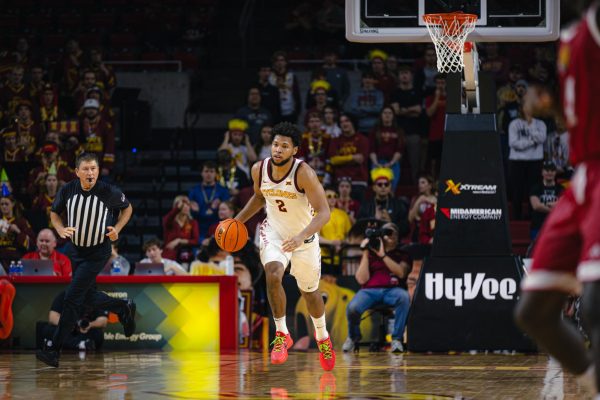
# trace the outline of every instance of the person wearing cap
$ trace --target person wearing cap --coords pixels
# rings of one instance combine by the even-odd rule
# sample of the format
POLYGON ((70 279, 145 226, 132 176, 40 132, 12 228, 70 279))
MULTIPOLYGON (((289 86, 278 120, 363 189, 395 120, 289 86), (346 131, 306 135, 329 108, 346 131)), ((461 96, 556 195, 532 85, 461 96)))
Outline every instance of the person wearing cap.
POLYGON ((325 109, 329 104, 328 97, 328 92, 331 88, 330 84, 326 81, 322 80, 318 80, 311 83, 311 88, 309 92, 309 96, 314 100, 311 102, 311 106, 307 108, 304 119, 304 125, 306 128, 308 124, 309 114, 313 113, 317 113, 321 115, 321 118, 324 114, 325 109))
POLYGON ((218 150, 229 150, 238 168, 239 168, 250 178, 250 165, 256 161, 257 157, 249 137, 246 133, 249 124, 244 120, 240 119, 231 119, 228 124, 228 130, 225 132, 224 139, 218 150))
POLYGON ((548 214, 552 211, 564 189, 561 185, 557 184, 556 179, 556 165, 551 161, 545 161, 542 165, 542 181, 533 186, 529 194, 529 198, 532 209, 531 223, 531 227, 530 231, 532 240, 535 240, 548 214))
MULTIPOLYGON (((46 218, 45 225, 47 227, 52 228, 52 223, 50 217, 51 207, 58 191, 63 184, 58 180, 57 173, 56 164, 52 164, 43 180, 43 186, 37 197, 34 198, 32 204, 32 210, 37 211, 40 216, 43 214, 46 218)), ((66 241, 59 237, 59 247, 63 245, 66 241)))
POLYGON ((256 143, 259 139, 260 131, 263 125, 267 124, 271 124, 273 119, 270 112, 262 106, 261 92, 259 87, 253 86, 248 90, 247 103, 246 105, 239 108, 235 114, 235 118, 247 121, 248 125, 247 133, 252 143, 256 143))
POLYGON ((3 164, 7 163, 18 162, 24 162, 28 160, 28 157, 25 151, 22 147, 18 146, 17 139, 17 134, 15 130, 11 128, 7 128, 2 131, 2 136, 4 144, 2 154, 1 160, 3 164))
POLYGON ((371 171, 371 180, 374 182, 372 187, 374 194, 373 198, 362 203, 359 213, 358 219, 376 219, 384 222, 391 222, 397 225, 400 239, 409 233, 408 214, 408 207, 406 203, 392 194, 391 185, 393 178, 393 171, 388 168, 376 168, 371 171))
POLYGON ((74 172, 59 156, 59 148, 56 142, 50 141, 45 141, 40 148, 41 156, 40 160, 42 164, 29 171, 27 191, 30 195, 35 196, 43 192, 45 184, 46 177, 52 169, 57 178, 60 186, 76 177, 74 172))
POLYGON ((362 74, 362 85, 360 90, 355 91, 351 94, 347 111, 353 115, 358 121, 358 131, 367 133, 371 131, 377 123, 378 117, 384 104, 384 93, 375 87, 376 80, 375 75, 371 72, 367 71, 362 74))
POLYGON ((325 90, 325 103, 328 105, 332 105, 337 106, 339 103, 339 97, 337 92, 327 80, 327 76, 326 72, 323 68, 318 67, 311 72, 311 81, 306 95, 305 106, 306 110, 313 108, 316 103, 316 89, 321 88, 325 90))
POLYGON ((382 92, 385 104, 389 103, 391 99, 391 96, 395 89, 397 84, 396 78, 388 73, 386 69, 386 61, 388 57, 387 53, 378 49, 374 49, 368 53, 368 58, 371 63, 371 71, 374 81, 374 87, 382 92))
MULTIPOLYGON (((98 101, 100 105, 99 108, 100 114, 103 120, 107 121, 114 125, 115 119, 115 115, 110 105, 107 93, 98 86, 94 86, 86 90, 85 96, 85 100, 90 99, 94 99, 98 101)), ((83 102, 80 106, 79 116, 83 115, 83 102)))
POLYGON ((80 136, 82 140, 81 145, 86 153, 93 153, 97 155, 100 162, 102 176, 108 176, 114 164, 115 158, 115 140, 113 127, 111 123, 103 118, 100 113, 100 103, 95 99, 87 99, 83 105, 84 113, 80 121, 80 136))

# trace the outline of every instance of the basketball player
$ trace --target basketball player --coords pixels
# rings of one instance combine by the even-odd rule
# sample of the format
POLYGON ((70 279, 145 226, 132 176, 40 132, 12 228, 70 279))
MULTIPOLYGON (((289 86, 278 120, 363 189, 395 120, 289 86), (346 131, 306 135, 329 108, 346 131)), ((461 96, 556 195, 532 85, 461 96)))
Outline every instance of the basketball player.
MULTIPOLYGON (((530 272, 522 284, 523 293, 516 310, 517 323, 568 370, 579 377, 580 383, 596 396, 600 381, 600 296, 600 115, 597 108, 600 103, 600 82, 596 68, 600 63, 600 0, 581 0, 585 10, 580 23, 563 32, 558 60, 564 113, 570 136, 570 157, 573 164, 578 166, 570 187, 560 199, 543 226, 534 254, 530 272), (583 283, 582 301, 584 322, 590 333, 591 351, 587 351, 581 336, 574 327, 561 318, 561 312, 568 294, 577 293, 583 283)), ((533 90, 526 94, 524 107, 545 108, 548 94, 533 90)))
POLYGON ((298 151, 300 139, 300 131, 296 125, 284 121, 273 128, 273 138, 270 157, 252 166, 252 176, 254 184, 254 194, 243 209, 235 218, 244 223, 266 205, 266 218, 259 228, 261 261, 265 268, 268 298, 274 317, 276 328, 276 335, 271 353, 271 363, 282 364, 288 359, 288 349, 294 344, 286 325, 286 297, 282 284, 282 279, 287 266, 291 261, 291 274, 295 277, 302 296, 305 300, 314 325, 321 366, 326 371, 333 369, 335 362, 335 353, 326 327, 324 301, 318 288, 321 269, 321 263, 318 233, 331 217, 324 190, 312 168, 294 157, 298 151))

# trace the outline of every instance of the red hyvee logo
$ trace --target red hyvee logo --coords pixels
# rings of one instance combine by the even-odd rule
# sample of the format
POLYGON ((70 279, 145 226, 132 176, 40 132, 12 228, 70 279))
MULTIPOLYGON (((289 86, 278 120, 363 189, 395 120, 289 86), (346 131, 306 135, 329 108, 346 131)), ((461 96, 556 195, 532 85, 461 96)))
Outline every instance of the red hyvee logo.
POLYGON ((441 213, 451 220, 500 220, 502 216, 502 209, 494 209, 488 208, 484 209, 476 208, 445 208, 441 207, 440 209, 441 213))

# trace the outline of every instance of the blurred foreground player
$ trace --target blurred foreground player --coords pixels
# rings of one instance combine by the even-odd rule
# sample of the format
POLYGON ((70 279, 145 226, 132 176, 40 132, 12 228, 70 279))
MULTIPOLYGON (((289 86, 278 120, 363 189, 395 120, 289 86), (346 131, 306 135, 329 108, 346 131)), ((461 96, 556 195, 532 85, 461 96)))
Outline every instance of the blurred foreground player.
MULTIPOLYGON (((59 353, 65 339, 69 336, 76 324, 84 303, 109 303, 105 309, 120 314, 120 304, 115 303, 115 310, 111 304, 111 298, 105 294, 95 290, 95 278, 105 266, 111 255, 111 241, 116 241, 120 232, 132 216, 132 207, 126 197, 118 188, 98 180, 100 170, 97 156, 92 153, 84 153, 77 157, 75 171, 78 178, 73 180, 61 188, 54 201, 51 212, 51 221, 59 236, 64 239, 69 238, 67 253, 73 264, 72 280, 66 290, 63 307, 58 326, 52 340, 48 341, 44 349, 37 351, 36 355, 39 360, 53 367, 58 367, 59 353), (62 213, 66 213, 66 224, 61 217, 62 213)), ((127 307, 126 315, 119 315, 119 319, 126 319, 129 325, 134 326, 135 307, 127 307)))
POLYGON ((298 151, 300 132, 297 126, 284 122, 273 127, 273 138, 270 157, 252 166, 252 176, 254 184, 254 194, 243 209, 235 218, 244 223, 266 205, 266 218, 260 227, 260 257, 265 269, 268 299, 272 310, 276 326, 276 335, 271 353, 271 363, 282 364, 287 360, 288 350, 293 343, 285 322, 286 297, 282 284, 282 279, 287 266, 291 261, 291 274, 295 277, 302 296, 305 300, 315 328, 315 335, 320 353, 320 362, 323 369, 327 371, 333 369, 335 362, 335 354, 330 337, 326 329, 324 304, 322 296, 318 288, 321 271, 321 260, 318 233, 331 217, 324 190, 314 170, 304 162, 293 157, 298 151))
MULTIPOLYGON (((562 33, 558 64, 561 80, 562 104, 570 136, 570 157, 573 165, 578 165, 570 187, 560 199, 544 224, 533 256, 534 260, 529 274, 522 284, 523 293, 516 310, 516 317, 518 324, 569 371, 579 377, 580 383, 600 399, 596 391, 600 384, 600 295, 600 114, 597 109, 600 102, 600 80, 597 75, 597 67, 600 63, 600 0, 587 0, 581 2, 585 10, 578 24, 562 33), (592 351, 587 350, 580 334, 560 316, 567 295, 581 291, 581 283, 583 287, 582 303, 584 322, 589 331, 592 351)), ((546 108, 549 94, 532 89, 525 96, 525 107, 546 108)))

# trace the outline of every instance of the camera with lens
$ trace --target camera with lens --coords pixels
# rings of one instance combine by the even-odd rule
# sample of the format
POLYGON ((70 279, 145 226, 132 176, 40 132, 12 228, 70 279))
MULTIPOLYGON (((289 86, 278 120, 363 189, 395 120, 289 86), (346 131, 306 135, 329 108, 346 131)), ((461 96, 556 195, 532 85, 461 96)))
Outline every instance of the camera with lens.
POLYGON ((365 231, 365 237, 369 239, 368 246, 373 249, 378 250, 380 247, 381 239, 384 235, 384 233, 382 229, 376 228, 367 228, 365 231))
POLYGON ((390 236, 394 233, 394 229, 384 228, 385 229, 379 228, 367 228, 365 231, 365 237, 369 239, 368 246, 373 249, 379 250, 381 241, 384 236, 390 236))
POLYGON ((86 329, 89 327, 90 323, 89 319, 85 318, 81 318, 83 319, 78 320, 77 324, 80 329, 86 329))

